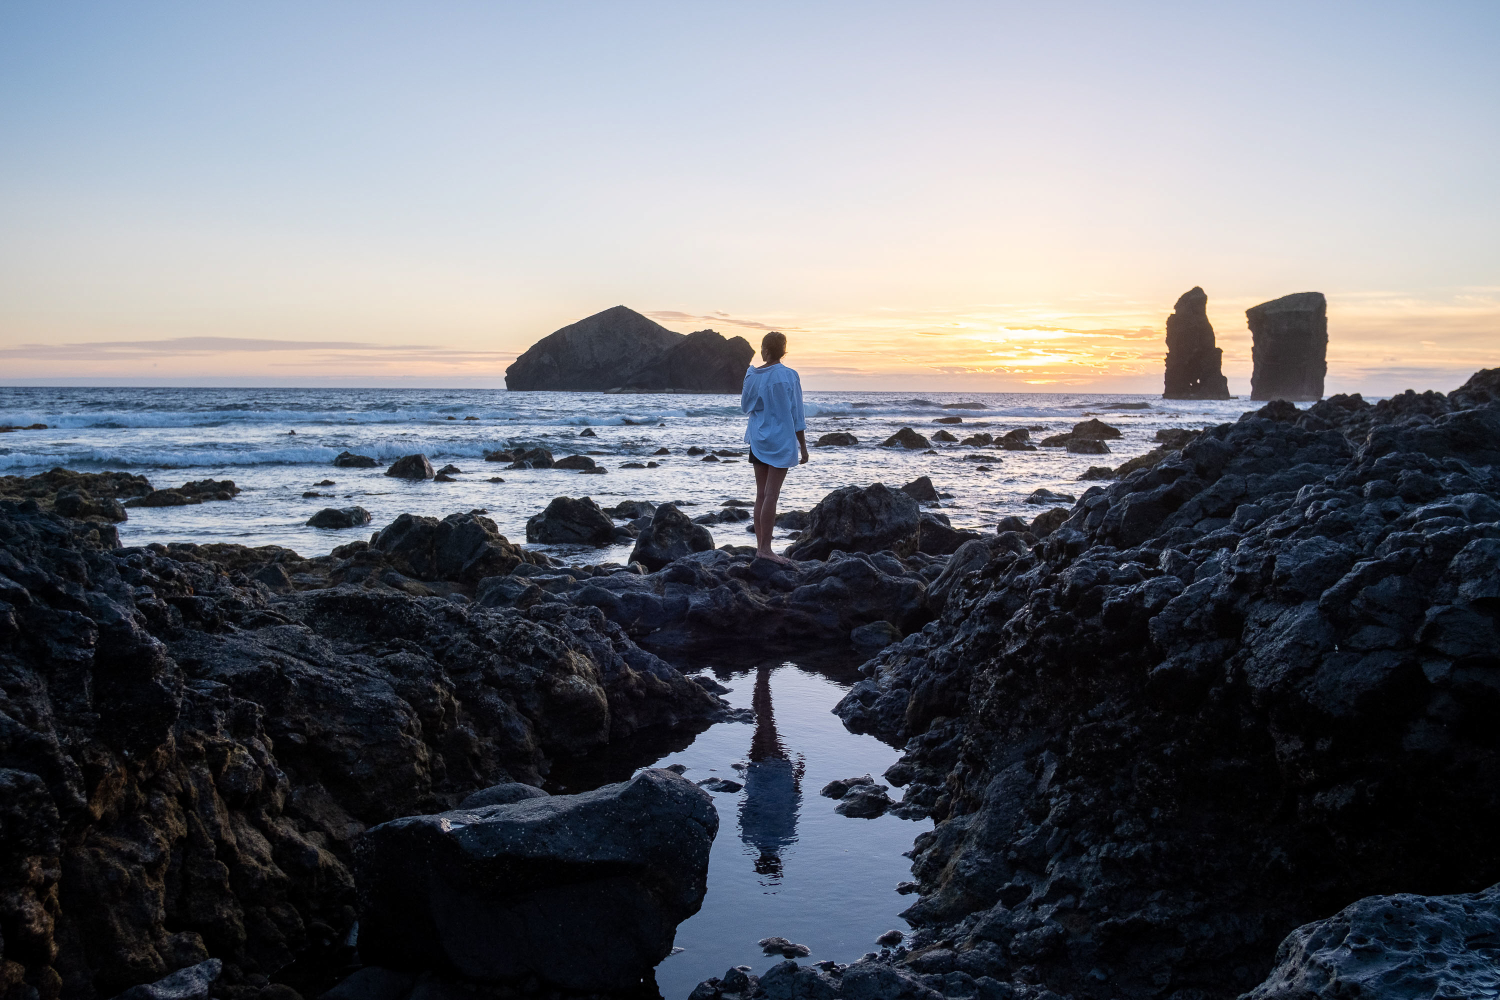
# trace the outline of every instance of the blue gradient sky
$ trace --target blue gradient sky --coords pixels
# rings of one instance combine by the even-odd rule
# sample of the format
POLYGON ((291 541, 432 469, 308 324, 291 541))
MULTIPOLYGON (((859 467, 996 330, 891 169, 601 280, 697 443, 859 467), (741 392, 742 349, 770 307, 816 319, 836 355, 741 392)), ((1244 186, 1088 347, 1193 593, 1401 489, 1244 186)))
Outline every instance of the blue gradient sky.
POLYGON ((1450 388, 1477 367, 1500 365, 1500 14, 1499 3, 1009 4, 997 3, 82 3, 13 1, 0 6, 0 380, 499 384, 506 363, 542 334, 620 302, 684 331, 710 326, 728 334, 785 328, 808 385, 825 388, 1159 391, 1163 320, 1181 291, 1204 286, 1234 392, 1249 389, 1248 305, 1289 292, 1318 289, 1330 296, 1330 391, 1450 388))

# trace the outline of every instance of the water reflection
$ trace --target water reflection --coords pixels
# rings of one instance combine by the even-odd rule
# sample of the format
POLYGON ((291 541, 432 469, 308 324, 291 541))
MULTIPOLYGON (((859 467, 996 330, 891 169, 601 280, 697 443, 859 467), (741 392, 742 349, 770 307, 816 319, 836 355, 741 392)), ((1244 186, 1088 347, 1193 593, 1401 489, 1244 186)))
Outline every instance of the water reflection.
POLYGON ((752 701, 755 723, 739 814, 741 840, 756 853, 755 870, 763 878, 762 885, 778 886, 783 878, 781 851, 797 841, 797 823, 801 800, 801 782, 806 764, 799 754, 795 761, 788 752, 776 727, 770 684, 772 665, 762 663, 757 669, 752 701))

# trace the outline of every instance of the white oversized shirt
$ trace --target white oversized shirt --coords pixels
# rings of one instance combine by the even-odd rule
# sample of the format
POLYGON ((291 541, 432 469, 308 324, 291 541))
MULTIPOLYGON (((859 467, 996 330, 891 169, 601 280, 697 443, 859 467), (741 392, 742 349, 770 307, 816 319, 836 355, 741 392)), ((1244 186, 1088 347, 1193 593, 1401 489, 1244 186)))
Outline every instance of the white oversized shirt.
POLYGON ((757 459, 768 465, 780 468, 789 468, 798 463, 800 452, 796 432, 805 430, 802 391, 798 372, 778 363, 762 370, 752 365, 747 368, 742 390, 742 411, 750 415, 744 439, 757 459))

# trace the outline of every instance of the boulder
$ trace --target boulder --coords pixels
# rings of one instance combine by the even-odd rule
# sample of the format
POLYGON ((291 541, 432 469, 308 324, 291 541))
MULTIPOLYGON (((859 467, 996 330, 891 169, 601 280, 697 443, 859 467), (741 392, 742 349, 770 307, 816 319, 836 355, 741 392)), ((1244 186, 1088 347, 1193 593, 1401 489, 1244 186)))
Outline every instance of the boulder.
POLYGON ((470 810, 497 805, 505 805, 530 799, 547 797, 548 793, 539 788, 519 782, 512 781, 491 786, 472 793, 460 803, 460 808, 470 810))
MULTIPOLYGON (((1166 354, 1163 399, 1230 399, 1227 380, 1221 372, 1222 350, 1216 347, 1214 331, 1206 315, 1206 295, 1200 287, 1195 287, 1179 297, 1166 324, 1167 356, 1166 354)), ((1127 404, 1110 404, 1110 409, 1147 408, 1148 404, 1127 404)))
POLYGON ((1060 507, 1054 507, 1038 515, 1031 523, 1029 527, 1030 533, 1039 539, 1044 538, 1055 530, 1065 522, 1071 514, 1070 508, 1060 507))
POLYGON ((973 447, 984 447, 991 446, 994 442, 993 436, 987 432, 980 432, 964 438, 960 443, 964 446, 973 447))
POLYGON ((822 447, 835 446, 854 446, 858 444, 858 438, 853 434, 846 432, 832 432, 820 436, 815 444, 822 447))
POLYGON ((673 504, 662 504, 655 509, 650 525, 641 530, 628 561, 640 563, 652 572, 659 570, 674 560, 691 554, 713 549, 713 538, 708 528, 695 524, 673 504))
POLYGON ((355 859, 360 901, 359 949, 365 960, 400 970, 443 969, 480 982, 515 985, 534 978, 552 987, 583 992, 624 991, 634 986, 671 952, 677 924, 699 910, 705 893, 710 849, 719 824, 710 794, 667 770, 647 769, 626 782, 580 794, 552 796, 469 810, 403 818, 371 828, 357 845, 355 859))
POLYGON ((1251 400, 1315 401, 1322 398, 1327 365, 1326 354, 1328 339, 1325 297, 1316 291, 1287 295, 1252 307, 1246 314, 1252 337, 1253 372, 1251 382, 1251 400))
POLYGON ((919 502, 935 502, 939 501, 939 496, 929 476, 922 476, 911 482, 901 487, 901 491, 919 502))
POLYGON ((944 429, 940 429, 932 435, 932 440, 944 443, 953 443, 959 441, 956 436, 944 429))
POLYGON ((874 779, 871 774, 867 773, 863 775, 846 779, 836 779, 826 784, 820 791, 821 796, 837 800, 841 799, 856 787, 875 785, 874 779))
POLYGON ((910 450, 922 450, 930 448, 930 443, 927 438, 908 427, 902 427, 898 432, 882 442, 881 447, 900 447, 910 450))
POLYGON ((97 499, 74 490, 66 489, 57 493, 53 503, 53 509, 62 516, 80 519, 93 519, 116 523, 126 520, 128 515, 120 501, 107 497, 97 499))
POLYGON ((1331 1000, 1356 997, 1372 1000, 1403 1000, 1420 997, 1484 997, 1500 995, 1500 969, 1495 953, 1500 940, 1500 885, 1467 895, 1429 896, 1406 894, 1365 897, 1331 917, 1303 925, 1289 934, 1277 950, 1275 968, 1261 985, 1243 996, 1243 1000, 1331 1000))
POLYGON ((649 517, 653 515, 657 505, 648 501, 628 500, 617 503, 614 507, 605 509, 606 513, 616 518, 633 520, 640 517, 649 517))
POLYGON ((512 464, 507 468, 518 469, 526 469, 530 468, 545 469, 554 467, 554 460, 552 454, 548 449, 540 447, 523 450, 514 454, 512 464))
POLYGON ((510 463, 515 461, 515 456, 511 451, 505 450, 486 450, 484 453, 484 460, 488 462, 503 462, 510 463))
POLYGON ((963 422, 963 418, 959 416, 945 416, 934 419, 934 422, 938 424, 950 425, 955 424, 959 424, 963 422))
POLYGON ((556 497, 552 500, 544 511, 529 518, 526 527, 526 538, 529 543, 559 544, 583 544, 601 546, 612 544, 614 534, 614 522, 591 498, 556 497))
POLYGON ((475 584, 485 577, 507 574, 519 564, 531 561, 525 552, 505 538, 491 519, 473 511, 452 514, 441 520, 404 513, 373 536, 370 546, 384 554, 388 562, 401 573, 416 580, 451 581, 475 584))
POLYGON ((916 501, 905 493, 876 483, 868 487, 847 486, 834 491, 817 504, 810 513, 808 527, 787 552, 788 556, 798 559, 826 559, 835 549, 850 552, 875 552, 890 550, 899 556, 906 556, 917 550, 920 539, 920 509, 916 501))
POLYGON ((554 461, 552 467, 558 469, 584 471, 592 470, 597 467, 593 459, 585 455, 570 455, 554 461))
POLYGON ((857 627, 850 632, 850 641, 856 651, 863 655, 868 656, 902 639, 902 634, 899 628, 889 622, 880 621, 857 627))
POLYGON ((384 475, 416 481, 433 479, 436 474, 431 464, 424 454, 414 454, 397 459, 386 471, 384 475))
POLYGON ((346 450, 335 457, 332 464, 337 467, 344 468, 372 468, 378 465, 377 461, 372 457, 353 453, 346 450))
POLYGON ((358 505, 344 508, 325 508, 317 512, 306 522, 307 526, 326 529, 346 529, 370 524, 371 516, 368 511, 358 505))
POLYGON ((853 786, 841 799, 834 812, 847 817, 873 819, 882 815, 894 804, 888 796, 888 785, 873 784, 853 786))
POLYGON ((1108 454, 1112 451, 1103 440, 1088 438, 1070 438, 1065 445, 1067 452, 1071 454, 1108 454))
POLYGON ((137 985, 118 995, 114 1000, 208 1000, 211 990, 222 973, 223 961, 217 958, 211 958, 204 961, 179 970, 153 983, 137 985))
POLYGON ((1178 428, 1164 428, 1158 430, 1153 439, 1169 450, 1180 450, 1200 435, 1201 431, 1178 428))
POLYGON ((979 533, 970 530, 953 528, 947 515, 934 511, 923 511, 920 516, 921 528, 919 551, 928 555, 938 556, 951 554, 966 542, 981 537, 979 533))
POLYGON ((1027 497, 1023 503, 1036 505, 1047 504, 1055 505, 1063 503, 1073 504, 1077 498, 1071 495, 1060 494, 1044 488, 1039 488, 1027 497))

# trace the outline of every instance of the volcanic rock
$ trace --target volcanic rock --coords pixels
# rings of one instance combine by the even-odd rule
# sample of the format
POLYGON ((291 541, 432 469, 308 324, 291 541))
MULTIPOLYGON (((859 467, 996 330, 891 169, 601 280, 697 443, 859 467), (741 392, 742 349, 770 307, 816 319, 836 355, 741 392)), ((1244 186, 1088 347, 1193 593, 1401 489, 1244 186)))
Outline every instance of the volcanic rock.
POLYGON ((370 513, 358 505, 344 508, 325 508, 317 512, 306 522, 307 526, 328 529, 345 529, 369 524, 371 520, 370 513))
POLYGON ((1317 291, 1293 294, 1252 307, 1246 313, 1253 340, 1252 400, 1316 401, 1322 398, 1327 365, 1326 356, 1328 338, 1325 297, 1317 291))
POLYGON ((905 493, 877 483, 867 487, 847 486, 830 493, 811 510, 807 529, 785 554, 796 559, 824 559, 835 550, 850 552, 875 552, 890 550, 900 557, 916 551, 920 537, 920 509, 916 501, 905 493))
POLYGON ((1072 503, 1077 499, 1071 495, 1059 494, 1047 489, 1037 489, 1025 499, 1024 503, 1031 504, 1049 504, 1072 503))
POLYGON ((629 557, 631 562, 638 562, 651 571, 659 570, 675 559, 714 548, 712 534, 706 527, 695 524, 673 504, 662 504, 655 508, 650 525, 642 530, 629 557))
POLYGON ((472 810, 494 805, 504 805, 530 799, 547 797, 548 793, 539 788, 519 782, 504 782, 475 792, 464 798, 459 807, 466 810, 472 810))
POLYGON ((663 391, 721 393, 738 393, 743 385, 746 367, 751 363, 754 353, 752 346, 742 337, 726 338, 714 330, 701 330, 687 335, 670 346, 644 366, 636 370, 624 384, 628 388, 640 391, 663 391))
POLYGON ((927 438, 908 427, 902 427, 898 432, 882 442, 881 447, 901 447, 911 450, 920 450, 930 448, 930 443, 927 438))
POLYGON ((709 794, 667 770, 647 769, 626 782, 575 795, 558 795, 481 808, 400 819, 369 829, 356 848, 360 909, 359 948, 364 959, 399 969, 450 969, 472 981, 517 984, 533 977, 549 985, 577 991, 628 990, 671 952, 676 925, 699 910, 705 891, 710 849, 719 820, 709 794))
POLYGON ((531 517, 526 523, 527 542, 553 544, 583 544, 601 546, 611 544, 614 536, 614 521, 590 498, 557 497, 552 500, 544 511, 531 517))
POLYGON ((485 577, 509 573, 519 564, 533 561, 534 554, 525 552, 501 535, 493 521, 477 512, 451 514, 441 519, 403 514, 373 536, 369 546, 383 554, 388 562, 401 573, 416 580, 433 581, 454 581, 475 584, 485 577))
POLYGON ((994 439, 992 435, 987 432, 980 432, 964 438, 960 443, 964 446, 975 447, 986 447, 994 444, 994 439))
POLYGON ((901 491, 919 502, 937 502, 939 498, 938 493, 932 483, 930 477, 923 476, 901 487, 901 491))
POLYGON ((532 468, 543 469, 552 468, 555 464, 552 454, 548 449, 541 447, 536 447, 514 453, 512 463, 506 468, 515 469, 527 469, 532 468))
POLYGON ((558 469, 586 471, 596 468, 596 464, 593 459, 585 455, 570 455, 554 461, 551 466, 558 469))
POLYGON ((920 515, 920 530, 919 551, 928 555, 939 556, 953 554, 963 543, 980 537, 979 533, 965 529, 954 529, 947 515, 937 511, 922 511, 920 515))
POLYGON ((436 474, 431 464, 424 454, 414 454, 397 459, 385 472, 385 476, 407 479, 415 481, 433 479, 436 474))
POLYGON ((854 446, 858 444, 858 438, 853 434, 846 432, 833 432, 819 436, 816 442, 816 446, 854 446))
POLYGON ((1276 966, 1261 985, 1245 995, 1244 1000, 1331 1000, 1335 998, 1478 997, 1500 994, 1500 968, 1494 960, 1495 943, 1500 942, 1500 885, 1474 894, 1432 897, 1409 894, 1366 897, 1330 917, 1298 927, 1282 943, 1276 954, 1276 966))
POLYGON ((958 442, 958 438, 946 430, 940 429, 932 435, 931 440, 946 443, 958 442))
POLYGON ((739 392, 754 349, 741 337, 726 340, 711 329, 685 336, 669 330, 625 306, 615 306, 557 331, 534 344, 507 369, 506 382, 511 391, 601 391, 622 387, 643 391, 739 392))
MULTIPOLYGON (((1166 323, 1167 354, 1165 361, 1165 382, 1163 399, 1230 399, 1226 377, 1221 373, 1222 349, 1216 348, 1214 331, 1206 315, 1206 295, 1200 287, 1195 287, 1179 297, 1166 323)), ((1112 404, 1109 408, 1144 408, 1133 404, 1112 404)))
POLYGON ((895 642, 899 642, 903 637, 900 629, 889 622, 881 621, 858 627, 850 631, 850 642, 858 653, 868 656, 895 642))
POLYGON ((372 457, 355 454, 345 450, 333 459, 333 466, 344 468, 372 468, 377 466, 377 461, 372 457))
POLYGON ((872 819, 883 815, 893 804, 887 793, 889 786, 878 784, 853 786, 840 800, 834 811, 840 815, 856 818, 872 819))
POLYGON ((1107 454, 1112 451, 1103 440, 1073 437, 1068 440, 1065 445, 1067 452, 1071 454, 1107 454))

